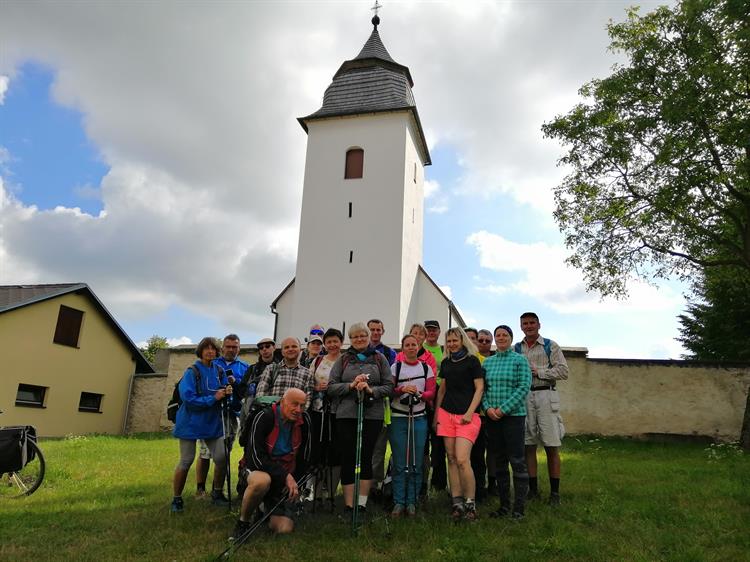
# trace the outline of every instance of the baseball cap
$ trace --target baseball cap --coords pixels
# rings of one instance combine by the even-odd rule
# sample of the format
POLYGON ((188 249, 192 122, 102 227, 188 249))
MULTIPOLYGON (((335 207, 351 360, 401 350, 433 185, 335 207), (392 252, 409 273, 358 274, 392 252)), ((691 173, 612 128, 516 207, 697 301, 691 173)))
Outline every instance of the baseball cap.
POLYGON ((436 328, 440 329, 440 325, 438 321, 436 320, 428 320, 424 322, 425 329, 426 328, 436 328))
POLYGON ((308 339, 308 343, 317 341, 318 342, 322 344, 323 342, 323 340, 321 336, 317 335, 313 335, 308 339))
POLYGON ((275 346, 275 343, 273 339, 266 337, 267 338, 262 338, 262 339, 258 341, 257 345, 260 346, 261 344, 270 343, 275 346))

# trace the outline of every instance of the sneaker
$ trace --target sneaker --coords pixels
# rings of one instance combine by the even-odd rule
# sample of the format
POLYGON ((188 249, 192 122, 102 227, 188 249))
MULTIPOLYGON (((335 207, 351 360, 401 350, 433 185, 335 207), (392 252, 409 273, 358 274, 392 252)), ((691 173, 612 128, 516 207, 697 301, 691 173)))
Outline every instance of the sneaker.
POLYGON ((393 518, 397 518, 401 517, 404 513, 404 505, 400 504, 395 504, 391 512, 391 517, 393 518))
POLYGON ((454 522, 460 521, 463 518, 464 514, 464 506, 461 504, 457 504, 453 506, 451 516, 454 522))
POLYGON ((559 493, 551 493, 548 500, 548 505, 555 507, 560 505, 561 501, 559 493))
POLYGON ((535 501, 540 499, 540 495, 538 491, 539 490, 532 490, 530 488, 527 494, 527 501, 535 501))
POLYGON ((510 509, 506 506, 501 506, 501 507, 497 509, 497 510, 490 513, 490 517, 493 518, 502 518, 506 517, 511 514, 510 513, 510 509))
POLYGON ((409 504, 406 509, 406 512, 407 516, 412 517, 416 516, 416 506, 413 504, 409 504))
POLYGON ((205 500, 208 496, 207 491, 204 489, 198 489, 195 494, 195 498, 198 500, 205 500))
POLYGON ((517 511, 514 511, 511 515, 511 519, 515 521, 519 521, 519 522, 525 518, 525 514, 517 511))
POLYGON ((211 501, 214 506, 220 506, 225 507, 229 506, 230 502, 229 501, 224 494, 222 490, 212 490, 211 495, 211 501))
POLYGON ((175 497, 172 501, 170 508, 170 513, 182 513, 184 510, 184 505, 182 497, 175 497))
POLYGON ((231 536, 230 537, 230 541, 236 541, 242 538, 245 534, 251 527, 251 523, 249 522, 242 521, 238 519, 235 526, 231 536))
POLYGON ((478 518, 478 516, 476 510, 474 506, 471 506, 466 508, 464 516, 464 519, 470 522, 475 522, 478 518))

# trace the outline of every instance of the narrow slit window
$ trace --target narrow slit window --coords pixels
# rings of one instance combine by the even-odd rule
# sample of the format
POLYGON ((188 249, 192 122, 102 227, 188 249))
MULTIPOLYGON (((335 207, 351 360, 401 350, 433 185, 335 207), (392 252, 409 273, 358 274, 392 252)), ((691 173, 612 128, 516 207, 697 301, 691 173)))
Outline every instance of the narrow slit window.
POLYGON ((102 394, 87 392, 81 392, 79 403, 78 411, 83 412, 88 412, 101 413, 101 404, 103 396, 102 394))
POLYGON ((61 304, 59 311, 53 342, 59 344, 74 347, 78 347, 79 338, 84 312, 61 304))
POLYGON ((349 202, 348 207, 348 217, 351 218, 352 218, 352 213, 353 207, 352 202, 349 202))
POLYGON ((413 168, 413 182, 416 183, 417 181, 417 165, 418 164, 414 163, 413 168))
POLYGON ((47 389, 47 387, 33 385, 20 383, 18 386, 15 404, 17 406, 32 407, 43 408, 47 389))
POLYGON ((363 159, 364 153, 363 149, 360 149, 351 149, 346 152, 345 179, 357 179, 363 177, 363 159))
POLYGON ((346 334, 346 323, 344 320, 342 323, 342 334, 346 334))
POLYGON ((349 263, 353 263, 353 250, 350 250, 349 257, 349 263))

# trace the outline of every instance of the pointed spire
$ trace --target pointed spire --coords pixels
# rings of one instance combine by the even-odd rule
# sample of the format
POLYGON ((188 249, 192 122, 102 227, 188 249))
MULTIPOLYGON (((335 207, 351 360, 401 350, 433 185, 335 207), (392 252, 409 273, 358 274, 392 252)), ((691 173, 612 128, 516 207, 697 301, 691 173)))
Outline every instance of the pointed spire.
POLYGON ((395 62, 388 52, 381 40, 377 28, 376 24, 370 36, 360 52, 353 60, 359 60, 369 58, 374 58, 384 60, 391 62, 395 62))

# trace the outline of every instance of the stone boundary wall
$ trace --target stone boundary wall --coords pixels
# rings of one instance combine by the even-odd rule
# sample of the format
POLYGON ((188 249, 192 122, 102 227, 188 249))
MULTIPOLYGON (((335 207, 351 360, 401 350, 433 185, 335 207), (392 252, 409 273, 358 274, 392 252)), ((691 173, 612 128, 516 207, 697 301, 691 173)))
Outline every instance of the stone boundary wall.
MULTIPOLYGON (((711 363, 671 360, 601 359, 587 357, 586 348, 562 348, 570 367, 570 380, 559 382, 558 387, 561 397, 561 411, 568 434, 592 434, 635 437, 666 436, 707 438, 718 441, 735 441, 739 439, 750 382, 750 365, 711 363)), ((168 430, 173 426, 166 418, 166 406, 174 386, 189 365, 195 361, 194 346, 187 345, 158 351, 155 364, 159 375, 135 375, 127 426, 128 433, 168 430)), ((241 345, 240 358, 251 364, 257 361, 257 346, 241 345)))

